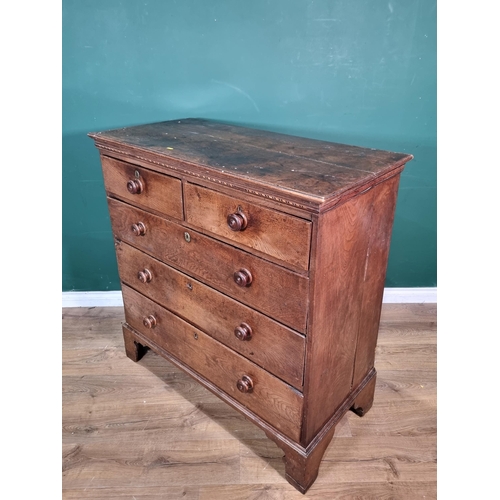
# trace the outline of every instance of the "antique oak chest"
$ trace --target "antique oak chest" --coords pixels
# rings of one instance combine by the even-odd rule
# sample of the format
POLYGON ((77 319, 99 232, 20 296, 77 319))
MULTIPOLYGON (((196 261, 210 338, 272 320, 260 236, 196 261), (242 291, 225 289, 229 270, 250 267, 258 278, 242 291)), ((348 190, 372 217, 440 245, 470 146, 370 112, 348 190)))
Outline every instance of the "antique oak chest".
POLYGON ((323 454, 333 436, 336 424, 349 409, 363 416, 372 406, 375 387, 374 361, 390 241, 400 175, 410 155, 295 137, 198 119, 182 119, 90 134, 100 153, 125 308, 124 341, 127 356, 137 362, 148 347, 182 369, 266 432, 284 452, 287 480, 303 494, 316 479, 323 454))

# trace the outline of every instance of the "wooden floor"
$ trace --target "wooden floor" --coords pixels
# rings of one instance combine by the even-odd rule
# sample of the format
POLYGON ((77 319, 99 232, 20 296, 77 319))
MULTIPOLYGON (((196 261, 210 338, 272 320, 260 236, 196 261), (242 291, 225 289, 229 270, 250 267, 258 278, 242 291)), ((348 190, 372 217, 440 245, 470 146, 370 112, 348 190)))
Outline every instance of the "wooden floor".
POLYGON ((318 478, 306 495, 299 494, 285 479, 282 453, 260 430, 168 362, 149 351, 138 364, 125 357, 121 332, 122 308, 63 308, 63 400, 62 444, 63 458, 63 499, 123 499, 140 500, 163 499, 207 500, 266 499, 436 499, 436 304, 393 304, 384 305, 376 361, 378 376, 374 405, 365 417, 361 418, 350 412, 341 421, 321 465, 318 478))

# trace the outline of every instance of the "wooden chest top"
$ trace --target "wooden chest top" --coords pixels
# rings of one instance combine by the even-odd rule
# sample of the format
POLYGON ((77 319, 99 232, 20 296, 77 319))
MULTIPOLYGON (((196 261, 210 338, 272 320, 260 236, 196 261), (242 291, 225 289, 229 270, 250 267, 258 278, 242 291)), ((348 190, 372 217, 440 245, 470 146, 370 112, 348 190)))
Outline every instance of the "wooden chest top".
POLYGON ((311 212, 321 212, 355 195, 402 170, 406 162, 412 159, 413 155, 365 148, 292 136, 226 124, 209 120, 189 118, 130 127, 89 134, 100 148, 122 153, 132 158, 141 159, 175 170, 285 203, 293 205, 311 212))

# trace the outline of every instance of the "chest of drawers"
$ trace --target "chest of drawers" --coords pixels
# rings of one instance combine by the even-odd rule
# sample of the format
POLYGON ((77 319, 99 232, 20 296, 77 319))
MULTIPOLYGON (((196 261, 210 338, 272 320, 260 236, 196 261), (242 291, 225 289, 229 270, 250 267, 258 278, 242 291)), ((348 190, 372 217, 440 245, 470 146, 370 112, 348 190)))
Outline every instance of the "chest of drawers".
POLYGON ((349 409, 362 416, 371 408, 375 387, 374 361, 391 233, 400 175, 411 155, 306 139, 197 119, 184 119, 89 134, 100 153, 125 307, 124 342, 127 356, 137 362, 148 347, 182 369, 265 431, 266 435, 283 450, 287 480, 303 494, 315 480, 324 453, 333 436, 336 424, 349 409))

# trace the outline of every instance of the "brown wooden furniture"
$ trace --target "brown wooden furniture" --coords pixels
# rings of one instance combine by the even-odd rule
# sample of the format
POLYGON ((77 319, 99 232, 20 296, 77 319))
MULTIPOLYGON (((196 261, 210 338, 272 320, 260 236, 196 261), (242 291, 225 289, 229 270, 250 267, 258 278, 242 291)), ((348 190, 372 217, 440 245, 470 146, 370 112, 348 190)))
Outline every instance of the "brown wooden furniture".
POLYGON ((363 416, 372 406, 375 384, 374 360, 391 232, 400 174, 411 155, 362 148, 283 135, 204 120, 184 119, 90 134, 100 152, 125 306, 124 342, 127 355, 137 362, 148 347, 174 363, 265 431, 266 435, 284 450, 287 480, 304 494, 316 478, 323 453, 333 436, 336 423, 350 409, 363 416))

